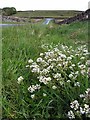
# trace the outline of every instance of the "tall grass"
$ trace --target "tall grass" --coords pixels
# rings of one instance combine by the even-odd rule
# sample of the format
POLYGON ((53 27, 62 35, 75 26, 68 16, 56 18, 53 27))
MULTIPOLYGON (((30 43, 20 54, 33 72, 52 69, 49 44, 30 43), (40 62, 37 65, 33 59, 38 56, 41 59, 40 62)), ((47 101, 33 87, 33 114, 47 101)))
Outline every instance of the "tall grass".
MULTIPOLYGON (((7 27, 2 29, 2 41, 3 65, 2 63, 3 70, 2 68, 3 74, 3 107, 3 117, 6 118, 27 118, 31 115, 32 116, 35 109, 36 109, 41 105, 43 110, 43 106, 44 107, 41 100, 39 103, 29 107, 28 101, 30 98, 27 97, 29 94, 28 92, 22 93, 20 87, 22 87, 17 84, 17 78, 22 75, 26 76, 27 79, 28 75, 29 74, 33 80, 33 75, 34 74, 30 73, 26 74, 26 70, 25 66, 26 66, 28 60, 31 58, 34 60, 36 60, 40 53, 45 51, 47 50, 42 48, 44 47, 41 45, 52 45, 53 47, 59 43, 69 46, 73 46, 74 49, 79 46, 84 45, 82 44, 87 44, 88 40, 87 39, 87 22, 83 21, 85 22, 79 22, 66 25, 59 26, 52 23, 48 24, 50 25, 34 24, 28 24, 20 26, 7 27), (31 109, 30 107, 32 107, 33 111, 29 114, 30 115, 26 114, 31 109), (27 99, 28 100, 23 99, 23 97, 26 97, 27 99)), ((26 89, 27 89, 27 85, 26 87, 23 87, 23 92, 25 88, 26 89)), ((48 114, 47 110, 42 112, 44 113, 45 112, 48 114)), ((40 111, 38 111, 37 114, 38 115, 40 111)), ((33 102, 29 103, 32 104, 33 104, 33 102)))

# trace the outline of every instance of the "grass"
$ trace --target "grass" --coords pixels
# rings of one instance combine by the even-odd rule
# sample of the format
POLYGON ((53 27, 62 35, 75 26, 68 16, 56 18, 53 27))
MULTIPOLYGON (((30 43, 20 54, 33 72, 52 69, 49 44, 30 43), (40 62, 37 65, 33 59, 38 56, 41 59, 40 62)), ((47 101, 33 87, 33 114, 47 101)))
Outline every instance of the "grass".
POLYGON ((56 10, 52 11, 54 10, 50 11, 51 10, 47 11, 49 10, 37 10, 39 11, 35 10, 37 11, 19 11, 14 15, 13 16, 23 17, 27 17, 31 18, 34 17, 66 17, 75 16, 77 14, 81 13, 81 11, 67 10, 62 10, 58 11, 56 10))
MULTIPOLYGON (((5 118, 9 118, 13 119, 18 118, 26 118, 26 111, 30 110, 30 107, 28 110, 28 101, 27 103, 24 98, 25 96, 28 100, 31 99, 27 97, 28 95, 28 93, 22 93, 20 89, 22 87, 17 84, 17 79, 20 75, 24 75, 27 79, 26 71, 27 71, 25 67, 27 63, 28 59, 32 58, 30 59, 36 60, 41 52, 47 51, 40 47, 45 44, 48 44, 54 46, 58 44, 59 43, 69 46, 73 46, 74 49, 79 46, 86 44, 87 44, 88 40, 87 33, 87 22, 85 21, 81 22, 78 22, 70 24, 60 26, 55 24, 51 23, 48 25, 42 25, 41 23, 31 24, 21 25, 23 26, 4 27, 2 30, 2 46, 3 62, 2 66, 3 76, 3 85, 2 83, 3 89, 3 117, 5 118)), ((31 109, 35 110, 36 107, 36 110, 39 106, 39 104, 42 105, 42 110, 44 106, 41 101, 39 103, 32 106, 33 108, 31 109)), ((23 91, 27 88, 26 87, 24 88, 23 86, 23 91)), ((33 75, 30 73, 31 79, 33 75)), ((33 111, 30 113, 32 117, 33 111)), ((39 112, 38 110, 37 115, 38 117, 39 112)), ((46 109, 46 111, 48 117, 48 113, 46 109)), ((32 104, 33 104, 33 102, 29 103, 32 104)), ((36 119, 38 120, 40 118, 36 119)))

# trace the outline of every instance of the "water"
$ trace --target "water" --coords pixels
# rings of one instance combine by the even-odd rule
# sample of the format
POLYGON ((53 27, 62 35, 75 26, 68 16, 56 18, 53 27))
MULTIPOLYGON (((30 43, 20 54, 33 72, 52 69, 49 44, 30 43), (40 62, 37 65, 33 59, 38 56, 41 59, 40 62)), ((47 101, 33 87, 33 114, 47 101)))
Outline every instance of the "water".
POLYGON ((0 24, 0 27, 4 27, 13 26, 17 26, 22 24, 0 24))
MULTIPOLYGON (((23 24, 0 24, 0 27, 5 27, 14 26, 18 26, 23 24)), ((51 20, 52 22, 53 18, 46 18, 44 22, 43 23, 43 24, 48 25, 50 22, 51 20)))
POLYGON ((52 18, 46 18, 44 22, 42 23, 47 25, 48 24, 49 24, 50 21, 54 19, 52 18))

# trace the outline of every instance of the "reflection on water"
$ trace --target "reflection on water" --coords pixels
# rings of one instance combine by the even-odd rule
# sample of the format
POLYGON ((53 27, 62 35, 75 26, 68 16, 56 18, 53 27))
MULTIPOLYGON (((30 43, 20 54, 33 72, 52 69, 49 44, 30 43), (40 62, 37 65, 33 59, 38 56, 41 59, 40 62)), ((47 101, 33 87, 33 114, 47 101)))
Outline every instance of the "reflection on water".
POLYGON ((0 27, 4 27, 13 26, 18 26, 22 24, 0 24, 0 27))

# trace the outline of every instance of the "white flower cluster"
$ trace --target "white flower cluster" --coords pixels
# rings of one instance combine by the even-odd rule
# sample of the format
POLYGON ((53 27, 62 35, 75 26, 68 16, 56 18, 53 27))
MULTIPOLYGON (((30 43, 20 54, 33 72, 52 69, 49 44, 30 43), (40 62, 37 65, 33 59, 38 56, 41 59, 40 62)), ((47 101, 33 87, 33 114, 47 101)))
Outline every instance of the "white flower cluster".
POLYGON ((82 107, 80 107, 80 111, 82 114, 89 114, 89 117, 90 117, 90 106, 89 105, 90 105, 90 88, 87 88, 87 90, 85 91, 85 94, 80 94, 80 98, 83 98, 83 100, 84 102, 87 102, 85 103, 83 108, 82 107), (88 103, 87 105, 86 103, 88 103), (88 105, 89 104, 89 105, 88 105))
POLYGON ((41 76, 39 78, 39 82, 46 84, 48 84, 49 81, 51 81, 51 77, 47 77, 41 76))
POLYGON ((24 79, 21 75, 18 79, 17 83, 20 84, 23 80, 24 79))
POLYGON ((54 85, 53 87, 52 85, 52 89, 56 89, 58 88, 54 85))
POLYGON ((38 90, 42 87, 40 85, 36 84, 37 85, 33 85, 29 87, 28 88, 28 92, 29 90, 31 94, 32 93, 36 90, 38 90))
MULTIPOLYGON (((68 87, 70 91, 73 88, 72 92, 73 91, 77 89, 77 91, 81 92, 80 88, 83 86, 84 89, 84 87, 83 83, 87 83, 83 81, 88 79, 87 70, 87 62, 86 64, 88 52, 86 47, 85 45, 77 48, 77 49, 73 50, 71 46, 70 47, 62 45, 59 45, 55 47, 56 48, 46 46, 46 48, 51 48, 51 50, 46 51, 48 52, 40 53, 40 56, 34 61, 31 59, 28 60, 28 65, 27 63, 26 68, 31 72, 33 77, 36 81, 35 81, 33 80, 31 84, 29 88, 28 86, 28 91, 30 92, 32 100, 34 97, 35 99, 38 98, 38 93, 35 92, 41 92, 40 95, 42 94, 43 98, 45 98, 49 97, 48 91, 50 88, 50 91, 49 92, 55 93, 56 97, 60 96, 60 92, 62 92, 62 95, 65 91, 66 92, 69 94, 68 87), (36 95, 37 97, 35 97, 36 95), (34 81, 34 84, 33 82, 34 81)), ((84 114, 88 117, 90 117, 90 88, 88 88, 85 92, 84 94, 80 94, 79 97, 79 99, 74 99, 76 100, 71 101, 70 105, 70 109, 67 114, 69 119, 75 119, 77 115, 77 117, 82 117, 83 113, 84 114)), ((23 78, 21 75, 18 79, 18 84, 20 84, 23 79, 23 78)), ((70 92, 71 94, 71 91, 70 92)), ((65 94, 64 95, 65 97, 65 94)))
POLYGON ((75 117, 75 116, 72 110, 70 110, 69 112, 68 110, 68 115, 69 119, 74 119, 75 117))
POLYGON ((33 62, 31 66, 29 67, 31 68, 33 73, 39 73, 40 71, 40 69, 36 62, 33 62))
POLYGON ((77 110, 79 108, 79 104, 77 100, 74 100, 74 101, 70 103, 71 105, 69 106, 75 110, 77 110))
POLYGON ((86 57, 88 53, 88 52, 85 45, 83 46, 82 46, 74 51, 70 45, 70 47, 62 45, 58 47, 60 47, 60 49, 57 47, 53 48, 55 49, 49 50, 47 51, 49 52, 41 53, 40 52, 40 56, 41 57, 37 58, 36 62, 32 62, 34 61, 31 59, 27 62, 30 64, 26 66, 30 67, 31 71, 31 72, 36 73, 38 73, 38 78, 40 78, 39 81, 44 83, 45 80, 45 83, 45 84, 49 82, 46 82, 47 81, 51 81, 51 79, 48 80, 48 76, 50 78, 52 75, 52 81, 53 79, 60 80, 62 77, 63 71, 70 71, 72 68, 72 72, 68 75, 70 79, 76 79, 79 74, 80 74, 79 71, 75 71, 75 69, 74 71, 75 67, 81 68, 79 69, 84 71, 81 71, 82 74, 86 73, 86 65, 82 64, 81 60, 79 59, 83 58, 84 62, 86 58, 86 57), (80 61, 77 62, 79 63, 74 63, 73 60, 73 59, 77 59, 77 54, 79 54, 78 58, 80 61), (76 65, 78 64, 78 66, 76 65), (42 77, 42 81, 41 79, 42 77))
MULTIPOLYGON (((75 87, 80 87, 82 83, 79 83, 82 81, 78 81, 78 79, 81 75, 84 76, 87 74, 87 68, 86 61, 88 53, 87 49, 85 45, 77 48, 78 49, 73 50, 71 45, 70 47, 63 45, 57 45, 57 46, 53 48, 54 47, 49 47, 47 48, 51 48, 51 51, 50 49, 46 52, 42 53, 40 53, 40 56, 34 61, 31 59, 28 60, 28 65, 25 66, 30 69, 34 76, 34 73, 36 78, 35 78, 38 82, 41 88, 42 83, 44 85, 49 85, 53 90, 59 87, 57 85, 56 83, 58 82, 58 85, 62 86, 67 83, 67 84, 72 85, 75 87), (56 87, 53 87, 54 86, 56 87)), ((35 90, 35 86, 31 86, 28 88, 30 92, 36 91, 35 90)))
POLYGON ((84 105, 83 109, 81 106, 80 109, 80 113, 83 114, 87 114, 85 115, 89 114, 90 116, 90 109, 89 105, 85 104, 84 105))
POLYGON ((84 98, 84 101, 90 101, 90 88, 87 88, 87 89, 84 94, 80 94, 80 98, 84 98))
POLYGON ((35 96, 35 94, 32 94, 31 96, 32 100, 35 96))
POLYGON ((71 119, 75 118, 75 116, 79 115, 80 118, 84 114, 86 115, 86 117, 90 117, 90 96, 89 95, 90 95, 90 88, 89 88, 85 91, 85 94, 80 94, 80 98, 83 98, 81 103, 80 103, 77 100, 74 100, 73 102, 70 103, 70 107, 72 110, 68 111, 68 116, 71 119), (88 96, 89 96, 89 97, 88 96), (78 114, 77 114, 78 113, 78 114))
MULTIPOLYGON (((77 72, 72 72, 69 74, 69 78, 74 80, 78 77, 79 73, 79 71, 75 71, 77 72)), ((70 65, 70 67, 71 67, 71 66, 70 65)))
POLYGON ((61 78, 61 73, 57 73, 53 75, 54 78, 58 80, 61 78))
POLYGON ((87 88, 88 89, 84 92, 88 95, 90 95, 90 88, 87 88))
POLYGON ((80 87, 80 84, 81 83, 77 82, 73 85, 79 87, 80 87))

